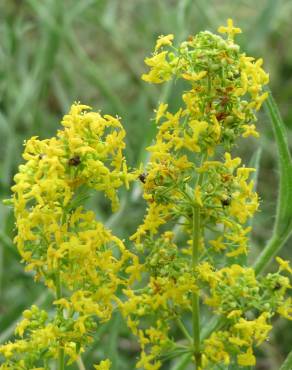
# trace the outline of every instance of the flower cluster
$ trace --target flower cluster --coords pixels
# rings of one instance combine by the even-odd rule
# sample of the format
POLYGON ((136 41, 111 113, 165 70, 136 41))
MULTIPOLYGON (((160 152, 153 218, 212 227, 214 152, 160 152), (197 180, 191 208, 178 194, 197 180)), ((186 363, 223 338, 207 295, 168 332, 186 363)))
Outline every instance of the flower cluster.
POLYGON ((144 246, 149 252, 143 264, 143 271, 148 273, 147 279, 142 287, 137 289, 125 289, 124 292, 128 299, 124 302, 120 302, 120 308, 123 315, 127 320, 128 325, 131 330, 139 339, 142 351, 140 360, 136 366, 148 370, 160 369, 161 361, 156 359, 165 352, 170 351, 177 348, 175 341, 169 334, 173 321, 179 321, 181 315, 184 310, 188 310, 191 305, 191 293, 197 290, 194 276, 190 265, 188 256, 181 253, 173 239, 175 234, 169 231, 162 233, 156 240, 146 239, 144 246), (144 331, 140 327, 146 319, 149 326, 144 331))
POLYGON ((253 347, 260 344, 267 338, 271 328, 270 319, 277 312, 288 318, 291 302, 284 297, 290 287, 289 280, 278 273, 270 274, 263 278, 257 278, 253 269, 244 266, 249 249, 249 234, 252 228, 247 222, 257 210, 259 205, 258 196, 254 189, 254 183, 250 178, 255 169, 241 165, 241 159, 230 154, 233 145, 238 137, 259 136, 255 126, 257 112, 268 95, 262 89, 269 79, 268 75, 262 68, 262 61, 245 55, 234 41, 234 36, 241 31, 229 19, 227 27, 220 27, 219 32, 228 34, 226 39, 207 31, 191 37, 176 47, 172 46, 174 35, 162 36, 158 39, 153 56, 144 60, 151 70, 142 76, 142 80, 157 84, 174 79, 181 79, 185 85, 179 109, 174 112, 169 111, 168 103, 163 102, 157 107, 155 119, 158 129, 155 141, 148 149, 150 158, 144 172, 140 174, 147 211, 144 220, 131 238, 141 256, 145 278, 137 289, 126 289, 128 300, 121 304, 121 309, 132 331, 139 339, 143 351, 137 366, 148 370, 159 369, 164 355, 172 351, 179 355, 183 349, 177 346, 177 333, 172 330, 174 322, 181 329, 181 333, 190 344, 189 352, 193 354, 198 369, 211 368, 214 364, 234 362, 242 366, 249 366, 255 363, 253 347), (199 300, 203 301, 209 311, 225 318, 225 328, 214 332, 203 342, 199 336, 199 300), (192 315, 193 329, 193 338, 180 318, 192 315))
MULTIPOLYGON (((209 162, 207 158, 214 155, 217 147, 231 149, 234 140, 240 136, 247 137, 251 135, 258 136, 254 123, 256 119, 255 113, 267 96, 267 92, 262 92, 264 86, 268 81, 268 76, 261 67, 262 60, 256 61, 242 53, 231 37, 226 40, 207 31, 199 34, 182 43, 178 48, 172 46, 172 35, 160 38, 157 43, 153 57, 146 59, 146 63, 151 67, 150 73, 141 77, 148 82, 159 83, 174 78, 187 81, 190 85, 182 94, 182 107, 174 113, 168 112, 168 103, 161 103, 156 111, 156 120, 158 131, 155 143, 148 148, 151 154, 144 186, 144 196, 149 204, 148 214, 144 223, 132 238, 138 240, 147 232, 154 232, 174 210, 173 205, 180 205, 184 198, 189 198, 201 207, 205 201, 204 207, 209 208, 208 204, 212 204, 213 208, 229 201, 233 197, 231 207, 228 207, 229 212, 242 223, 257 209, 257 196, 252 190, 252 183, 247 183, 249 173, 254 170, 245 168, 237 169, 237 175, 233 177, 233 172, 240 162, 238 158, 231 160, 229 153, 225 154, 225 166, 219 161, 209 162), (192 189, 201 172, 207 172, 207 180, 204 189, 201 184, 197 184, 194 197, 192 189), (157 51, 166 46, 168 50, 157 51), (199 153, 197 160, 193 153, 199 153)), ((210 218, 217 211, 208 209, 210 218)), ((235 32, 232 27, 228 32, 231 36, 235 32)), ((240 253, 245 252, 245 246, 241 246, 240 253)))
POLYGON ((244 366, 250 366, 255 365, 255 357, 253 353, 253 344, 259 345, 268 338, 269 333, 272 328, 269 320, 278 312, 281 316, 292 319, 292 315, 287 311, 287 307, 291 304, 290 300, 285 297, 287 290, 292 288, 288 278, 280 274, 281 268, 275 273, 270 273, 262 277, 256 278, 254 269, 240 266, 236 264, 216 270, 207 262, 203 262, 197 266, 198 280, 204 295, 204 303, 212 308, 216 314, 220 314, 224 316, 229 325, 229 330, 219 330, 213 333, 210 338, 206 339, 203 344, 204 350, 205 361, 210 360, 215 363, 220 361, 228 365, 231 361, 231 357, 237 355, 238 364, 244 366))
MULTIPOLYGON (((240 52, 239 46, 235 44, 231 36, 226 40, 210 32, 206 31, 190 37, 188 41, 182 42, 177 49, 171 43, 172 35, 167 36, 167 43, 159 39, 153 56, 145 60, 146 64, 151 68, 149 73, 142 76, 145 81, 153 83, 162 83, 173 78, 185 80, 190 83, 190 89, 185 91, 182 96, 184 107, 177 112, 175 116, 184 130, 176 130, 178 122, 165 123, 163 127, 169 134, 164 141, 171 141, 175 149, 184 147, 195 152, 207 151, 209 155, 213 154, 215 147, 220 144, 230 146, 238 136, 247 137, 251 135, 258 136, 254 123, 256 122, 255 110, 259 109, 267 96, 267 92, 263 92, 263 86, 269 82, 269 76, 262 68, 263 59, 256 60, 240 52), (159 50, 166 46, 166 50, 159 50)), ((164 117, 168 119, 167 104, 162 103, 157 110, 157 121, 164 117)), ((234 34, 234 27, 226 29, 219 28, 219 32, 227 32, 229 36, 234 34)))
POLYGON ((77 359, 78 353, 83 351, 83 346, 90 342, 90 338, 89 333, 96 329, 96 325, 90 318, 90 316, 80 316, 75 320, 72 316, 63 321, 60 317, 49 318, 47 313, 33 305, 30 310, 25 310, 23 314, 24 318, 16 327, 15 334, 20 337, 19 339, 4 345, 0 348, 1 353, 6 358, 6 362, 0 366, 2 370, 14 369, 49 369, 49 360, 53 358, 58 358, 60 346, 61 344, 65 354, 69 357, 68 363, 71 363, 77 359))
MULTIPOLYGON (((267 97, 264 87, 270 77, 262 68, 262 59, 257 60, 242 53, 233 38, 242 31, 229 20, 227 26, 218 28, 219 33, 228 34, 225 38, 206 31, 190 37, 175 48, 172 35, 158 37, 153 56, 144 60, 151 70, 141 77, 148 82, 158 84, 174 79, 181 79, 184 86, 178 110, 172 111, 167 102, 160 103, 156 110, 157 136, 149 148, 150 158, 144 170, 128 171, 123 153, 125 132, 118 118, 89 111, 87 106, 74 104, 62 122, 63 128, 51 139, 43 140, 33 137, 25 144, 24 158, 26 163, 21 165, 12 188, 17 230, 15 241, 27 270, 35 271, 35 279, 41 279, 56 294, 54 314, 48 314, 36 306, 24 311, 22 320, 16 328, 17 339, 0 347, 0 352, 5 358, 0 370, 49 370, 51 360, 58 359, 61 370, 65 361, 69 364, 77 360, 91 340, 98 323, 110 320, 114 308, 120 310, 133 334, 138 338, 141 351, 136 367, 148 370, 159 370, 164 360, 187 354, 197 370, 212 369, 222 365, 253 366, 256 361, 254 349, 267 339, 272 328, 271 319, 277 314, 292 320, 292 300, 286 297, 291 286, 287 275, 292 273, 289 263, 278 257, 279 271, 259 277, 248 264, 250 220, 258 209, 259 202, 252 178, 253 168, 246 167, 231 151, 238 137, 259 136, 255 126, 257 112, 267 97), (110 201, 114 212, 119 206, 117 191, 123 184, 129 189, 129 183, 137 178, 141 181, 147 209, 143 222, 129 239, 134 243, 135 253, 101 223, 96 220, 93 212, 86 209, 82 203, 92 189, 103 192, 110 201), (207 317, 221 317, 217 324, 204 338, 200 333, 200 311, 207 317)), ((110 370, 110 359, 93 366, 97 370, 110 370)))
POLYGON ((70 362, 74 362, 90 340, 96 326, 96 319, 102 322, 110 319, 118 287, 128 285, 128 280, 135 268, 129 266, 129 275, 124 272, 129 262, 137 262, 121 241, 95 219, 94 213, 83 208, 82 203, 90 188, 103 192, 111 200, 113 209, 118 207, 117 189, 123 184, 127 185, 136 175, 128 173, 123 153, 125 133, 118 119, 107 115, 103 117, 98 113, 88 112, 89 107, 75 103, 62 122, 64 129, 58 131, 57 136, 50 139, 40 140, 36 137, 31 138, 25 145, 24 157, 26 163, 21 165, 15 179, 13 202, 18 233, 15 240, 27 270, 34 270, 36 279, 43 279, 46 285, 56 293, 57 299, 53 302, 57 312, 56 316, 48 318, 44 312, 35 307, 30 311, 25 311, 23 320, 16 329, 16 333, 21 339, 1 347, 0 352, 8 359, 1 369, 11 368, 32 369, 43 357, 45 369, 48 359, 58 357, 61 349, 70 362))

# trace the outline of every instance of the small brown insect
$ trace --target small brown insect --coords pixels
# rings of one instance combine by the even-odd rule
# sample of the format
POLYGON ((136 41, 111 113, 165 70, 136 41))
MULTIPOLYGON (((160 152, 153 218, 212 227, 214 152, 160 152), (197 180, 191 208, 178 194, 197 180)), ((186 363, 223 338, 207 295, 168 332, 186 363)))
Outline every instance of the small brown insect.
POLYGON ((226 106, 229 101, 229 97, 227 95, 223 95, 220 100, 222 101, 220 103, 222 107, 226 106))
POLYGON ((280 290, 282 287, 282 285, 278 282, 277 281, 273 289, 275 291, 280 290))
POLYGON ((153 289, 155 294, 156 292, 156 294, 159 293, 161 290, 161 286, 154 280, 153 285, 153 289))
POLYGON ((231 177, 231 175, 229 174, 223 174, 221 175, 222 179, 223 182, 227 182, 230 181, 231 177))
POLYGON ((221 205, 222 203, 223 208, 230 205, 231 201, 231 197, 227 197, 227 198, 221 200, 221 205))
POLYGON ((73 157, 68 160, 68 164, 71 166, 78 166, 81 162, 81 160, 79 156, 75 156, 73 157))
POLYGON ((227 116, 228 114, 225 112, 220 112, 216 114, 216 117, 218 121, 220 121, 224 120, 227 116))
POLYGON ((141 182, 145 184, 147 175, 146 173, 143 173, 139 175, 138 178, 141 182))

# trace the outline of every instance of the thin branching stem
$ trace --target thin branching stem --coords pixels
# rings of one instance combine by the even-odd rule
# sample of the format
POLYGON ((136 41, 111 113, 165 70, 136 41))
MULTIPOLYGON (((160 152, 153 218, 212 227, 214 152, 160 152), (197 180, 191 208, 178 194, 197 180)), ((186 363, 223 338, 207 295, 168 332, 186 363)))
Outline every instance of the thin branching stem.
MULTIPOLYGON (((196 362, 195 365, 195 369, 198 369, 201 365, 200 337, 200 317, 199 298, 199 294, 196 290, 192 295, 192 308, 193 310, 192 315, 193 337, 194 353, 196 362)), ((193 208, 192 233, 193 242, 192 245, 192 264, 193 270, 194 272, 198 264, 199 256, 199 252, 200 230, 200 210, 198 206, 193 208)))
MULTIPOLYGON (((58 358, 58 370, 64 370, 65 368, 65 367, 64 349, 60 343, 59 342, 58 358)), ((62 286, 60 277, 60 273, 58 272, 56 280, 56 295, 58 300, 62 298, 62 286)), ((59 304, 57 314, 60 318, 63 316, 63 310, 61 306, 59 304)))
POLYGON ((185 337, 190 343, 192 346, 193 344, 193 339, 189 333, 187 329, 180 318, 176 318, 178 319, 176 320, 178 325, 185 337))

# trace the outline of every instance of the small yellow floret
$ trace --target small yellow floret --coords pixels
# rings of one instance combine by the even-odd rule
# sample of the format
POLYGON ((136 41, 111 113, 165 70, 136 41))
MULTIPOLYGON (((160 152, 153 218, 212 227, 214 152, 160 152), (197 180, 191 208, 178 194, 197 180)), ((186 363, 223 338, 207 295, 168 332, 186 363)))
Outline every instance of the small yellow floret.
POLYGON ((169 34, 165 36, 163 35, 159 36, 159 37, 156 43, 155 50, 156 51, 162 47, 163 46, 171 46, 172 44, 173 38, 174 40, 174 36, 173 34, 169 34))
POLYGON ((155 110, 153 111, 157 114, 156 115, 155 121, 157 124, 164 115, 168 107, 168 104, 160 103, 160 104, 157 110, 155 110))
POLYGON ((279 257, 276 257, 276 261, 278 262, 280 271, 286 271, 290 273, 291 274, 292 274, 292 270, 289 264, 290 264, 289 261, 286 261, 279 257))
POLYGON ((242 366, 254 366, 256 363, 256 359, 254 355, 253 354, 252 348, 249 348, 246 353, 242 354, 239 354, 237 357, 238 364, 242 366))
POLYGON ((243 33, 242 32, 242 30, 240 28, 234 27, 233 21, 230 17, 227 21, 227 26, 221 26, 218 28, 218 32, 221 33, 227 33, 230 40, 233 40, 235 34, 243 33))
POLYGON ((245 131, 244 132, 242 135, 242 137, 246 138, 250 136, 253 136, 257 138, 260 136, 258 132, 257 133, 256 128, 254 124, 250 125, 244 125, 242 126, 245 131))
POLYGON ((194 73, 196 72, 188 73, 184 73, 181 75, 184 79, 195 82, 196 81, 198 81, 202 79, 206 76, 208 72, 206 71, 200 71, 202 72, 194 73))
POLYGON ((99 370, 109 370, 111 365, 111 363, 109 359, 105 360, 104 360, 99 363, 101 364, 95 365, 94 364, 94 369, 99 370))

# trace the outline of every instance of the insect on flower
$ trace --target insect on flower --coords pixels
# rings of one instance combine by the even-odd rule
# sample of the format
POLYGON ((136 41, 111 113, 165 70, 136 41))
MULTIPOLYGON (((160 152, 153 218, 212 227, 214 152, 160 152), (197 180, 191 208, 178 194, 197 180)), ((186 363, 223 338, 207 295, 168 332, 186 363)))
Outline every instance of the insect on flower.
POLYGON ((143 173, 139 175, 138 178, 143 184, 145 184, 147 175, 146 173, 143 173))
POLYGON ((221 200, 221 205, 222 203, 223 208, 230 205, 231 201, 231 197, 229 196, 221 200))
POLYGON ((78 166, 81 162, 81 160, 79 156, 75 156, 73 157, 68 160, 68 164, 71 166, 78 166))

